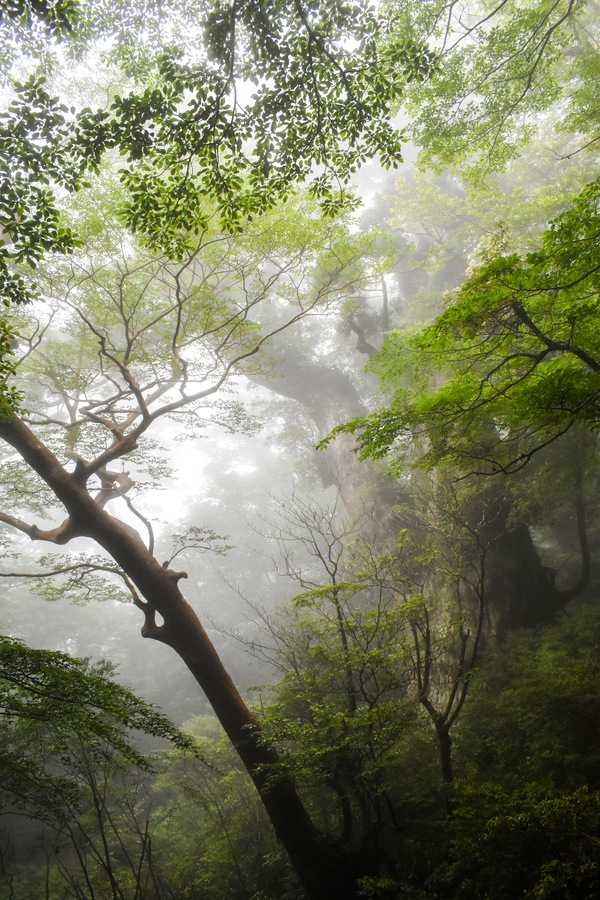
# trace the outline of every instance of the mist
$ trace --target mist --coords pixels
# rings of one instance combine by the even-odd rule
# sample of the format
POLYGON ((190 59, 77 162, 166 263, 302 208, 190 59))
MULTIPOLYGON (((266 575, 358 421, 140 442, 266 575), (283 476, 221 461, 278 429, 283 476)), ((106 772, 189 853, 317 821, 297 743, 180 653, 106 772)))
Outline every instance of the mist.
POLYGON ((112 3, 44 4, 26 12, 2 5, 3 89, 0 278, 6 310, 1 326, 0 664, 2 765, 0 883, 13 899, 242 900, 593 897, 599 882, 598 479, 598 118, 593 104, 599 28, 596 4, 463 6, 399 1, 384 6, 211 4, 127 7, 112 3), (10 82, 15 72, 36 69, 47 81, 10 82))

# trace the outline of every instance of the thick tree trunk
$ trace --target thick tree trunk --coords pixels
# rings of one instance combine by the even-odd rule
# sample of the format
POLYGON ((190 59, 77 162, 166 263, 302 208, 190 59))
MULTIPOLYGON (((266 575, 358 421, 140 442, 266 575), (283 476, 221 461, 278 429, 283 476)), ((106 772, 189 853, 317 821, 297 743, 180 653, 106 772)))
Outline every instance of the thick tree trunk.
POLYGON ((551 623, 559 612, 583 593, 588 584, 591 570, 591 557, 586 527, 584 499, 580 479, 576 480, 574 498, 574 529, 578 536, 580 556, 580 570, 573 586, 567 589, 559 589, 555 583, 555 573, 543 565, 529 528, 526 524, 510 527, 511 504, 501 496, 498 502, 499 513, 493 518, 491 526, 483 536, 489 547, 487 578, 487 629, 489 633, 500 637, 513 629, 534 627, 551 623))
POLYGON ((318 832, 303 805, 292 780, 287 777, 272 777, 279 761, 276 751, 263 738, 258 720, 243 701, 194 611, 181 594, 178 584, 185 574, 162 567, 148 550, 135 530, 113 517, 97 503, 87 490, 85 472, 67 472, 48 448, 43 445, 21 420, 14 416, 9 420, 0 420, 0 437, 10 444, 50 487, 67 509, 69 517, 60 527, 45 531, 14 519, 15 524, 33 539, 65 543, 73 537, 82 536, 92 538, 109 553, 139 592, 135 603, 144 613, 143 635, 169 645, 176 651, 196 678, 255 785, 276 832, 311 900, 330 900, 334 897, 355 898, 357 871, 347 858, 318 832), (159 625, 156 620, 157 613, 163 619, 159 625))
MULTIPOLYGON (((356 443, 353 437, 341 434, 324 450, 316 451, 314 457, 315 465, 324 486, 336 485, 350 521, 362 520, 361 530, 363 537, 383 552, 394 540, 398 529, 394 508, 399 499, 396 479, 380 474, 370 462, 360 461, 354 450, 356 443)), ((284 357, 273 374, 249 375, 249 379, 280 396, 295 400, 303 406, 315 425, 320 439, 327 437, 336 426, 352 418, 367 415, 367 410, 348 375, 334 367, 308 362, 292 347, 286 346, 284 357)))
POLYGON ((243 701, 194 611, 184 600, 178 598, 176 614, 162 607, 166 614, 162 625, 146 624, 142 631, 144 636, 160 640, 173 648, 183 660, 200 685, 256 787, 278 837, 287 852, 309 896, 315 900, 329 900, 333 896, 355 897, 355 879, 348 867, 315 827, 304 807, 291 778, 273 775, 280 760, 275 750, 264 740, 258 720, 243 701))
MULTIPOLYGON (((253 374, 248 376, 250 380, 281 396, 294 400, 302 404, 315 424, 320 438, 327 437, 335 426, 353 417, 366 415, 366 411, 355 388, 346 374, 336 368, 308 362, 292 347, 286 347, 284 357, 273 374, 253 374)), ((324 484, 337 484, 347 510, 351 508, 356 494, 364 485, 364 463, 359 467, 357 457, 351 451, 355 441, 348 437, 341 437, 325 451, 317 454, 316 463, 324 484)))

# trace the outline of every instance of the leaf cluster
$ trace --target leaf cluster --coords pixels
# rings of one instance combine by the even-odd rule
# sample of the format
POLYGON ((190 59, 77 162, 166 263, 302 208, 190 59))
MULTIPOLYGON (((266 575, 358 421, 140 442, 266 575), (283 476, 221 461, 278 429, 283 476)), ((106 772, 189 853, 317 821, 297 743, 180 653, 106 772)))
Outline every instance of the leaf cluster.
POLYGON ((439 172, 462 170, 472 181, 483 181, 491 173, 503 170, 518 154, 522 145, 535 134, 541 117, 551 108, 559 109, 560 128, 597 139, 597 113, 588 102, 586 116, 581 103, 584 97, 589 101, 597 68, 597 26, 594 5, 576 0, 546 0, 539 2, 450 3, 440 0, 422 3, 411 0, 388 0, 385 7, 393 35, 428 41, 437 51, 434 76, 407 87, 405 106, 411 118, 411 134, 421 148, 420 163, 439 172))
POLYGON ((180 749, 195 752, 193 740, 179 732, 165 716, 110 678, 112 669, 106 664, 91 665, 87 661, 74 659, 61 652, 34 650, 16 639, 0 637, 0 741, 2 745, 2 793, 9 802, 29 811, 51 814, 59 818, 65 811, 61 801, 62 790, 76 803, 79 790, 77 778, 77 748, 83 744, 90 759, 96 759, 99 764, 110 757, 121 758, 122 765, 149 768, 150 762, 136 746, 133 736, 136 731, 167 740, 180 749))
POLYGON ((3 0, 0 4, 0 82, 8 80, 12 75, 12 69, 21 62, 24 56, 51 65, 57 45, 67 39, 73 40, 80 20, 81 3, 76 0, 3 0))
POLYGON ((5 19, 20 23, 31 28, 35 20, 42 22, 49 34, 58 36, 71 33, 78 14, 78 3, 74 0, 4 0, 0 5, 0 20, 5 19))

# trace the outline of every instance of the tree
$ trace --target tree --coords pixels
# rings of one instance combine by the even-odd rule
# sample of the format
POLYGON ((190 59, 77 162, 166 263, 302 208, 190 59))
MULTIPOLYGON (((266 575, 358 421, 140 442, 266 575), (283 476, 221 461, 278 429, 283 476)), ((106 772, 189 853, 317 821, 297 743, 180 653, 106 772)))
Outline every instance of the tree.
MULTIPOLYGON (((570 72, 548 60, 547 83, 543 58, 535 73, 541 84, 532 102, 543 97, 547 114, 527 136, 537 138, 523 150, 523 135, 509 117, 500 133, 511 153, 523 152, 502 177, 482 178, 494 168, 507 168, 499 159, 490 164, 488 138, 502 119, 495 116, 507 95, 486 87, 483 99, 466 107, 453 105, 474 74, 484 79, 488 70, 491 84, 525 61, 515 57, 507 68, 500 62, 505 46, 501 41, 490 58, 477 49, 489 45, 485 26, 476 16, 468 22, 481 32, 479 42, 463 58, 478 57, 477 68, 455 71, 445 65, 463 41, 449 29, 447 50, 441 50, 437 75, 413 91, 411 101, 430 111, 435 101, 445 122, 439 147, 461 178, 416 171, 413 182, 389 197, 395 216, 390 222, 414 243, 404 254, 398 277, 404 327, 390 334, 368 367, 381 377, 385 393, 382 409, 368 417, 360 416, 333 432, 358 437, 358 456, 386 459, 392 473, 409 480, 409 467, 421 465, 432 471, 433 478, 464 477, 473 486, 473 473, 504 475, 528 466, 523 478, 496 478, 497 530, 486 561, 488 614, 484 628, 487 638, 516 627, 546 622, 585 589, 591 575, 593 504, 585 501, 594 481, 594 351, 589 352, 592 368, 577 369, 577 339, 583 332, 593 345, 595 260, 583 258, 578 269, 576 253, 583 245, 593 254, 596 185, 581 188, 595 167, 593 139, 587 155, 574 155, 582 135, 569 133, 562 103, 554 104, 550 78, 566 93, 571 89, 570 72), (558 499, 557 485, 568 479, 571 495, 559 508, 578 534, 581 567, 568 588, 556 585, 556 560, 544 554, 540 533, 555 544, 545 525, 561 518, 549 506, 558 499), (533 331, 510 303, 522 300, 533 331), (439 317, 424 328, 423 313, 439 317), (465 160, 465 134, 469 150, 482 150, 465 160), (573 321, 572 350, 566 330, 573 321), (562 122, 559 140, 554 133, 557 121, 562 122), (588 387, 586 398, 573 396, 588 387)), ((513 34, 530 35, 533 46, 545 28, 529 33, 533 19, 525 14, 513 34)), ((492 30, 505 13, 517 12, 510 4, 490 8, 492 30)), ((585 39, 587 65, 598 65, 593 41, 585 39)), ((546 16, 549 8, 537 6, 531 16, 546 16)), ((455 14, 459 7, 450 3, 444 11, 455 14)), ((587 36, 595 34, 595 21, 590 21, 587 36)), ((562 15, 565 6, 556 5, 553 14, 562 15)), ((581 19, 572 31, 588 28, 581 19)), ((508 94, 517 82, 505 85, 508 94)), ((422 10, 431 15, 434 4, 422 10)), ((596 126, 590 116, 590 135, 596 126)))
MULTIPOLYGON (((268 366, 267 339, 308 315, 322 314, 339 295, 340 272, 353 270, 364 243, 348 236, 342 223, 318 217, 314 202, 301 200, 263 216, 237 236, 206 228, 193 249, 178 262, 136 246, 106 209, 81 198, 73 202, 84 244, 67 258, 40 270, 38 279, 48 304, 30 317, 27 305, 19 313, 19 373, 28 411, 24 418, 14 414, 0 421, 0 435, 26 465, 15 482, 15 506, 0 516, 4 524, 32 538, 63 546, 75 538, 91 537, 109 557, 76 556, 51 562, 49 573, 83 585, 101 572, 121 584, 144 615, 143 635, 174 647, 201 685, 260 792, 278 834, 313 896, 321 896, 340 880, 351 893, 355 873, 339 869, 324 848, 288 777, 273 781, 268 774, 278 758, 272 746, 262 740, 258 720, 242 700, 179 586, 187 573, 171 568, 171 561, 183 548, 210 544, 210 536, 200 528, 174 540, 164 565, 154 555, 154 529, 134 498, 135 481, 148 465, 135 463, 135 451, 150 427, 163 420, 186 421, 195 430, 209 417, 234 430, 245 425, 238 403, 211 399, 245 369, 268 366), (42 517, 37 525, 27 520, 31 515, 42 517), (123 459, 121 472, 114 464, 123 459)), ((106 204, 115 182, 108 173, 100 179, 106 204)))
MULTIPOLYGON (((224 232, 235 232, 285 198, 316 162, 324 171, 312 180, 312 192, 330 215, 349 202, 343 186, 361 161, 376 151, 388 166, 400 159, 400 144, 386 116, 400 84, 389 80, 376 46, 377 18, 367 5, 307 9, 300 3, 282 3, 267 11, 251 2, 203 9, 203 48, 184 61, 172 52, 140 55, 141 65, 131 65, 135 55, 122 23, 130 13, 120 7, 101 19, 103 34, 116 34, 116 58, 124 64, 128 76, 152 87, 129 89, 106 109, 71 108, 45 90, 43 79, 33 75, 17 86, 17 95, 2 119, 2 289, 6 304, 23 304, 40 295, 27 276, 46 254, 74 253, 83 240, 61 223, 62 192, 79 190, 107 152, 116 149, 122 154, 120 215, 131 230, 140 234, 150 249, 163 251, 176 267, 168 276, 176 298, 170 310, 177 317, 185 281, 213 218, 219 217, 224 232), (247 79, 257 88, 249 104, 241 100, 236 85, 247 79), (359 53, 347 42, 359 42, 359 53)), ((43 528, 6 513, 2 521, 34 537, 62 544, 76 536, 91 535, 117 562, 108 566, 129 590, 145 616, 144 634, 176 646, 208 694, 262 795, 279 835, 314 896, 329 894, 328 884, 340 878, 352 893, 353 875, 344 867, 333 867, 290 782, 285 779, 266 790, 264 768, 276 759, 273 749, 260 743, 256 718, 246 708, 178 587, 183 574, 160 565, 152 555, 153 536, 146 547, 135 529, 109 515, 105 505, 121 497, 130 508, 128 474, 107 468, 116 459, 132 451, 155 416, 149 405, 174 387, 173 374, 183 377, 180 397, 171 401, 171 414, 212 394, 241 363, 265 345, 266 333, 242 350, 249 311, 258 299, 254 285, 237 283, 229 303, 252 291, 254 299, 232 311, 223 300, 219 325, 202 320, 200 334, 218 336, 204 363, 221 373, 209 388, 189 389, 190 360, 181 352, 186 340, 178 324, 172 333, 164 387, 146 369, 146 389, 129 370, 133 336, 123 307, 121 313, 127 347, 115 352, 110 335, 80 310, 80 324, 90 326, 115 391, 98 394, 83 415, 92 431, 83 438, 87 450, 78 454, 83 372, 76 367, 74 394, 51 385, 49 394, 66 406, 71 418, 65 454, 60 460, 11 409, 20 410, 18 393, 6 386, 3 396, 2 437, 27 463, 68 511, 68 519, 56 528, 43 528), (106 427, 113 438, 96 446, 88 460, 89 442, 106 427), (87 490, 87 480, 94 475, 100 479, 100 489, 87 490), (224 357, 237 341, 238 347, 227 362, 224 357), (74 470, 64 466, 64 458, 75 460, 74 470)), ((394 61, 406 60, 407 72, 426 70, 427 58, 418 47, 397 46, 394 61)), ((6 327, 3 340, 5 376, 12 375, 14 334, 6 327)), ((270 275, 258 276, 262 292, 270 290, 270 275)), ((158 18, 144 18, 144 28, 152 31, 158 18)), ((83 3, 78 22, 89 23, 83 3)), ((322 300, 327 279, 315 289, 322 300)), ((134 337, 146 334, 147 324, 134 337)))
POLYGON ((598 38, 597 3, 568 0, 549 0, 542 2, 520 2, 464 3, 435 0, 424 4, 410 0, 388 0, 386 7, 395 37, 429 42, 436 48, 435 77, 408 85, 403 104, 410 118, 410 132, 420 149, 420 164, 441 174, 444 170, 463 173, 469 180, 481 181, 506 168, 519 154, 524 143, 536 135, 540 119, 552 108, 558 111, 558 131, 576 136, 570 153, 592 145, 598 141, 598 114, 595 96, 598 38))
MULTIPOLYGON (((267 661, 280 680, 260 690, 266 731, 287 751, 280 764, 297 779, 310 798, 314 813, 329 831, 337 832, 358 858, 365 860, 364 872, 377 872, 384 858, 381 831, 398 832, 395 799, 389 791, 398 741, 416 723, 414 704, 408 695, 410 682, 410 656, 403 636, 408 622, 398 595, 411 589, 398 582, 396 593, 362 566, 370 552, 364 536, 366 512, 352 524, 341 511, 339 494, 331 505, 294 496, 281 505, 272 532, 279 545, 283 570, 303 590, 289 604, 270 615, 253 604, 249 604, 264 625, 267 633, 252 640, 239 636, 253 656, 267 661)), ((372 568, 378 563, 370 557, 372 568)))
POLYGON ((368 418, 354 420, 338 430, 359 434, 360 455, 401 459, 405 450, 415 441, 425 447, 419 464, 431 466, 443 461, 475 473, 515 472, 528 463, 534 455, 576 426, 593 430, 597 427, 600 351, 597 323, 598 260, 597 240, 600 229, 598 206, 600 184, 596 181, 585 188, 569 210, 553 221, 543 237, 542 248, 523 257, 492 249, 487 258, 451 296, 447 309, 433 324, 410 336, 396 332, 372 366, 396 393, 390 405, 368 418))
POLYGON ((213 716, 203 716, 186 723, 186 731, 193 734, 206 765, 199 765, 181 753, 170 753, 153 785, 153 792, 161 803, 151 821, 154 863, 173 889, 173 896, 200 897, 211 900, 260 896, 293 900, 302 895, 302 890, 287 861, 285 852, 277 840, 258 797, 231 745, 223 735, 213 716))
POLYGON ((457 744, 458 767, 461 773, 458 801, 447 858, 427 884, 432 896, 478 896, 481 892, 490 897, 567 897, 592 896, 598 887, 598 832, 599 792, 597 660, 598 612, 596 604, 589 604, 560 617, 554 625, 537 631, 515 632, 498 648, 474 684, 471 702, 460 723, 457 744))
MULTIPOLYGON (((280 3, 269 9, 242 1, 225 7, 219 4, 175 5, 171 13, 159 4, 132 10, 131 5, 39 4, 32 9, 44 28, 61 36, 68 32, 74 47, 84 45, 92 30, 114 39, 114 57, 132 78, 137 75, 145 89, 135 86, 109 102, 109 109, 68 106, 46 90, 44 77, 36 73, 16 84, 16 97, 0 120, 0 234, 0 293, 6 304, 26 302, 37 296, 35 284, 11 271, 11 259, 35 266, 45 253, 69 253, 77 243, 77 236, 61 227, 57 193, 82 188, 88 171, 96 171, 104 154, 116 148, 125 160, 120 170, 124 193, 120 213, 131 229, 144 235, 148 244, 180 259, 206 224, 205 197, 215 197, 224 228, 235 231, 285 197, 319 165, 323 171, 311 179, 311 191, 330 215, 352 203, 345 186, 360 163, 375 154, 389 167, 401 160, 400 140, 389 122, 390 103, 401 88, 397 79, 390 79, 377 47, 378 18, 368 4, 308 9, 300 2, 280 3), (197 19, 201 21, 203 39, 182 40, 193 62, 182 62, 180 50, 166 49, 159 36, 166 26, 178 35, 198 35, 197 19), (249 103, 242 101, 238 86, 248 82, 257 88, 249 103), (157 49, 149 53, 143 42, 153 36, 157 49), (359 41, 360 54, 347 46, 348 41, 359 41)), ((0 400, 5 407, 18 408, 18 396, 4 385, 12 373, 10 355, 12 335, 6 323, 0 322, 0 400)), ((16 19, 32 11, 21 4, 6 4, 0 37, 13 53, 20 39, 31 53, 28 29, 12 31, 16 19)), ((426 71, 429 57, 411 43, 395 47, 394 62, 404 61, 406 74, 426 71)))
POLYGON ((249 600, 249 606, 266 627, 266 638, 239 636, 252 654, 269 662, 280 677, 280 682, 262 689, 266 724, 289 749, 283 763, 314 790, 330 788, 337 796, 342 834, 362 853, 367 846, 373 858, 384 849, 378 831, 401 828, 403 800, 395 783, 394 766, 407 735, 423 725, 423 710, 435 736, 447 808, 452 809, 450 793, 454 775, 451 733, 465 704, 482 645, 484 622, 494 616, 487 597, 486 567, 491 548, 502 533, 503 506, 492 491, 479 507, 480 494, 440 480, 422 490, 413 482, 407 504, 396 508, 398 524, 404 526, 397 546, 385 556, 365 539, 363 522, 347 523, 334 501, 331 507, 293 497, 281 504, 272 532, 279 545, 284 570, 302 589, 288 607, 270 615, 249 600))
POLYGON ((149 762, 136 746, 132 736, 136 731, 171 741, 175 747, 194 752, 194 742, 175 728, 169 720, 112 679, 110 665, 91 666, 85 661, 74 659, 63 653, 35 650, 15 639, 2 637, 0 641, 0 681, 2 716, 2 788, 4 804, 18 807, 35 816, 49 816, 58 821, 67 814, 64 804, 66 797, 76 807, 80 792, 72 767, 78 767, 75 744, 80 741, 86 744, 91 759, 99 763, 108 754, 118 754, 129 764, 145 769, 149 762))
MULTIPOLYGON (((101 896, 122 897, 123 881, 137 880, 138 885, 154 875, 148 849, 148 832, 136 807, 142 796, 138 790, 140 777, 152 769, 151 758, 139 749, 136 735, 165 739, 188 755, 198 755, 194 740, 177 730, 166 717, 114 681, 110 664, 93 665, 61 653, 31 649, 19 641, 4 637, 0 638, 0 673, 2 813, 12 825, 24 814, 31 823, 29 827, 49 856, 44 866, 49 881, 64 878, 73 886, 81 879, 80 891, 99 897, 100 886, 90 887, 99 878, 108 888, 101 896)), ((13 891, 16 874, 3 869, 3 874, 13 891)), ((15 849, 18 860, 25 854, 17 839, 15 849)), ((41 857, 38 850, 32 854, 36 863, 41 857)))

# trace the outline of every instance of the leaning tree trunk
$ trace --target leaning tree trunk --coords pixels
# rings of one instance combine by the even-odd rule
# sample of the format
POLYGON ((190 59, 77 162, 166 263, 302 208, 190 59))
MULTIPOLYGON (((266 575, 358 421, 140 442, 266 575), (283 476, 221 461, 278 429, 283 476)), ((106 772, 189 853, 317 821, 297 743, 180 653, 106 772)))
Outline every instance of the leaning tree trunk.
POLYGON ((316 828, 303 805, 291 777, 272 777, 279 761, 276 751, 264 738, 258 721, 238 692, 194 611, 181 594, 179 583, 187 574, 161 566, 145 545, 135 530, 109 514, 89 493, 86 484, 91 472, 82 464, 69 473, 17 416, 0 421, 0 437, 17 450, 24 460, 48 485, 67 510, 68 518, 57 528, 44 530, 5 514, 1 518, 33 539, 63 544, 76 537, 88 537, 104 548, 118 564, 130 584, 135 603, 144 613, 143 636, 160 641, 172 647, 186 664, 201 687, 255 785, 274 828, 311 900, 330 900, 336 896, 351 899, 356 896, 358 872, 341 849, 329 844, 316 828))

